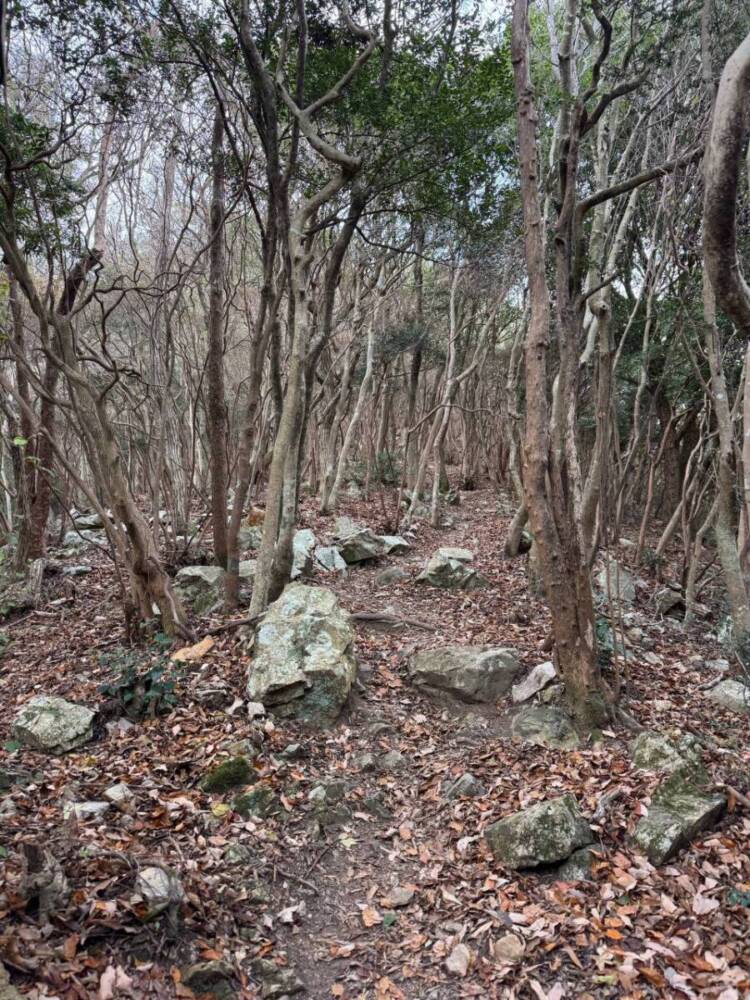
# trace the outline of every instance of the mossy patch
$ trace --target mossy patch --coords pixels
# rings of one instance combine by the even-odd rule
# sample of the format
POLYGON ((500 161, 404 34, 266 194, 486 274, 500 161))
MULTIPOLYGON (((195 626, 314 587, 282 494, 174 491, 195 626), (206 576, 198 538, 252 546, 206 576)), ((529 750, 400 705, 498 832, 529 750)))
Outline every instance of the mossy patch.
POLYGON ((244 755, 238 755, 224 762, 209 772, 201 782, 200 786, 203 791, 210 793, 221 793, 233 788, 240 787, 249 783, 253 774, 250 763, 244 755))

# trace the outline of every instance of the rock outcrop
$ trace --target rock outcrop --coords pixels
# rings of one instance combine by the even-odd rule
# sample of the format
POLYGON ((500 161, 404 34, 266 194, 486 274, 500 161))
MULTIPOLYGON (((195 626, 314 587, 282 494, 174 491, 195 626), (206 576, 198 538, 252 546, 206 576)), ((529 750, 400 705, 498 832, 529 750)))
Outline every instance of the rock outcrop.
POLYGON ((296 718, 311 725, 328 726, 335 721, 347 699, 356 674, 356 665, 352 651, 353 635, 349 617, 340 607, 334 593, 328 589, 296 583, 289 585, 278 599, 270 606, 256 630, 247 688, 250 701, 260 702, 271 712, 279 716, 296 718))
POLYGON ((423 570, 415 580, 448 589, 476 590, 488 586, 488 581, 468 564, 473 558, 472 553, 467 550, 458 548, 439 548, 430 558, 423 570))
POLYGON ((567 859, 577 850, 593 842, 593 836, 588 823, 581 814, 575 798, 568 793, 558 798, 539 803, 512 815, 488 827, 485 832, 485 838, 494 856, 511 869, 523 869, 558 863, 567 859))

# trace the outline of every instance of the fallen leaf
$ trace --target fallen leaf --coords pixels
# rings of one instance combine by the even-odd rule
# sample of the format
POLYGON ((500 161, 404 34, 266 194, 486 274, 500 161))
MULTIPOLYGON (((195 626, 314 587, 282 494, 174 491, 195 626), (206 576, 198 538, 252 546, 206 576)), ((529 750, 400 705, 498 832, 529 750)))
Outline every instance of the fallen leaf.
POLYGON ((362 911, 362 921, 365 927, 371 927, 382 922, 382 918, 379 912, 372 907, 366 906, 362 911))
POLYGON ((172 654, 171 659, 177 662, 191 662, 199 660, 211 650, 215 644, 215 640, 211 636, 207 636, 194 645, 187 647, 183 647, 172 654))

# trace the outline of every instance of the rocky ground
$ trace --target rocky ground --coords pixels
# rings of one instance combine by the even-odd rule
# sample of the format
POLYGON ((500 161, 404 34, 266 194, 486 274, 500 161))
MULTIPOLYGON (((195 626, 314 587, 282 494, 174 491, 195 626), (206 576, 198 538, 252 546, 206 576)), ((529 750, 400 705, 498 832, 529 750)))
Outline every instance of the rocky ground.
MULTIPOLYGON (((310 730, 291 720, 248 712, 249 637, 210 611, 193 622, 199 647, 176 664, 168 659, 177 647, 128 650, 111 563, 93 548, 62 561, 92 571, 51 578, 39 607, 7 623, 2 675, 0 958, 14 987, 0 986, 0 998, 309 997, 315 1000, 452 1000, 459 997, 515 998, 704 997, 728 1000, 750 995, 749 715, 722 706, 708 696, 726 667, 710 609, 690 627, 659 613, 666 605, 654 582, 637 580, 622 620, 627 656, 607 668, 621 674, 627 711, 647 732, 611 729, 577 746, 565 728, 540 729, 556 747, 538 744, 540 727, 518 724, 518 711, 549 717, 555 682, 531 669, 549 659, 547 613, 528 588, 524 558, 507 562, 500 551, 509 512, 486 490, 463 494, 438 531, 417 520, 410 548, 349 569, 345 576, 316 567, 310 582, 329 586, 356 619, 357 679, 341 719, 331 728, 310 730), (434 690, 435 657, 420 661, 420 652, 458 644, 513 648, 518 669, 494 666, 498 686, 471 705, 434 690), (83 743, 59 756, 33 751, 11 723, 32 696, 59 696, 99 712, 78 720, 83 743), (442 588, 414 579, 440 545, 471 550, 470 571, 488 584, 476 589, 442 588), (518 707, 508 691, 510 683, 543 688, 518 707), (143 672, 144 657, 153 674, 144 686, 112 683, 143 672)), ((386 535, 392 528, 394 497, 388 493, 366 502, 349 498, 342 513, 386 535)), ((307 506, 302 520, 322 544, 330 542, 335 523, 307 506)), ((476 681, 457 671, 464 697, 476 681)))

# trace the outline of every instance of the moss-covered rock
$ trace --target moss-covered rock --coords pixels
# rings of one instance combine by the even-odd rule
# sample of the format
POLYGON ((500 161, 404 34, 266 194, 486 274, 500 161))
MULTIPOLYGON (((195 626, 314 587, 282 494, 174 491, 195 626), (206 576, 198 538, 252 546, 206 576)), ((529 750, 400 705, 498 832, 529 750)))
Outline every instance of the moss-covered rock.
POLYGON ((706 794, 683 785, 680 791, 673 787, 660 796, 656 795, 648 814, 640 820, 633 835, 634 842, 654 865, 663 864, 685 847, 702 831, 710 829, 726 808, 726 800, 722 795, 706 794))
POLYGON ((188 987, 197 996, 209 995, 220 1000, 229 1000, 237 994, 234 985, 234 974, 230 964, 222 960, 212 960, 189 966, 183 970, 181 980, 183 985, 188 987))
POLYGON ((634 741, 631 747, 631 753, 634 765, 638 768, 646 770, 673 772, 684 769, 693 771, 697 779, 705 779, 705 771, 703 767, 699 750, 693 741, 687 738, 676 742, 664 734, 656 732, 642 732, 634 741))
POLYGON ((238 755, 223 762, 208 773, 199 784, 202 790, 209 793, 222 793, 228 790, 248 784, 252 778, 253 772, 250 764, 245 756, 238 755))
POLYGON ((572 749, 578 746, 579 739, 571 720, 559 707, 551 705, 535 705, 522 709, 515 717, 511 725, 512 734, 528 743, 560 749, 572 749))
POLYGON ((11 726, 11 735, 23 745, 37 751, 55 754, 61 754, 77 748, 92 739, 95 712, 86 707, 55 696, 40 695, 30 699, 21 707, 11 726))
POLYGON ((275 794, 272 789, 265 785, 257 785, 248 792, 236 797, 233 803, 233 809, 244 818, 254 817, 259 818, 265 818, 279 813, 281 807, 275 794))
POLYGON ((566 794, 558 798, 540 803, 512 815, 488 827, 485 832, 485 838, 494 856, 511 869, 520 869, 552 864, 565 860, 576 850, 591 843, 593 839, 590 827, 580 812, 577 802, 572 795, 566 794))

